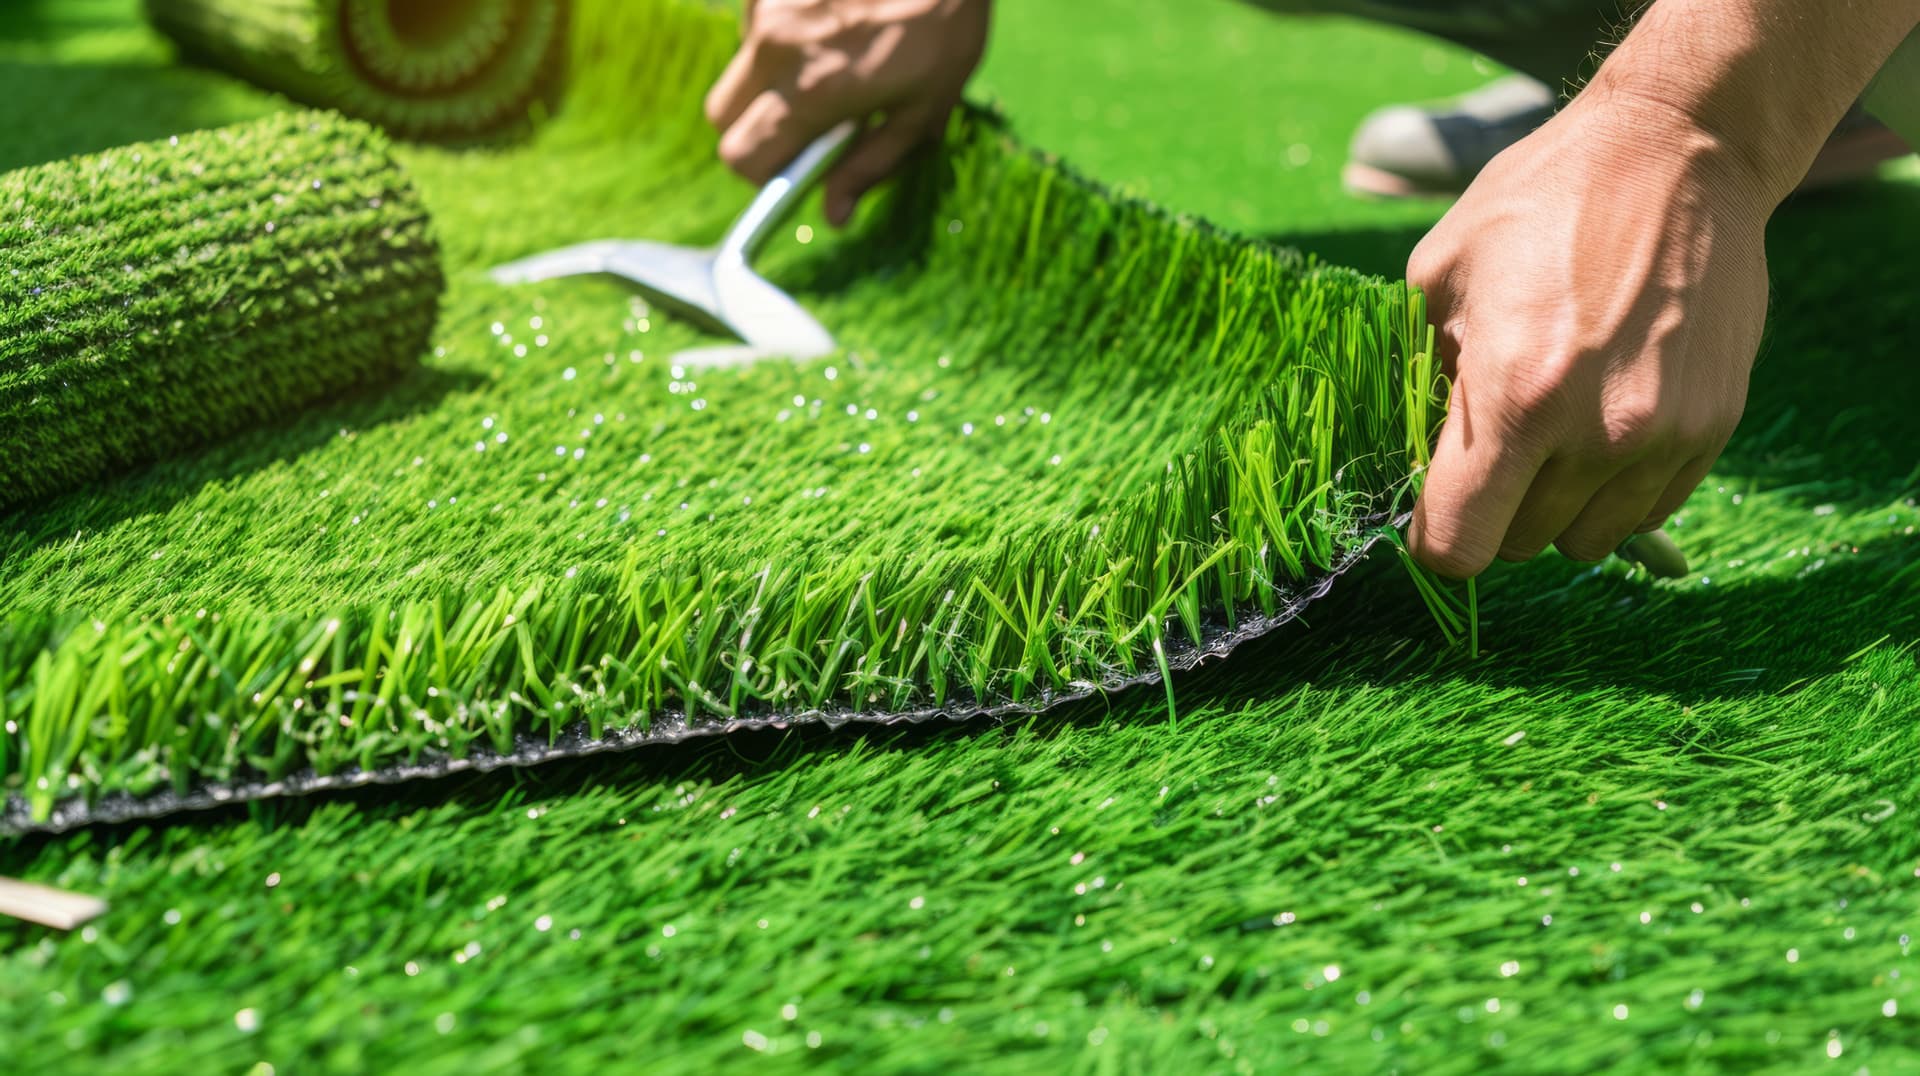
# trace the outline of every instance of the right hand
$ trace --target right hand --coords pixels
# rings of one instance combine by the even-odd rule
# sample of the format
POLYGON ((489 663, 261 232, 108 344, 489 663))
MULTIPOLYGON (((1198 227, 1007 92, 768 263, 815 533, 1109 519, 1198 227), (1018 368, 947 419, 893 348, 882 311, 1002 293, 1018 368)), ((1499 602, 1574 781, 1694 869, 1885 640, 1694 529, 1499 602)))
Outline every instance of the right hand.
POLYGON ((1546 125, 1496 158, 1413 252, 1408 279, 1423 290, 1453 376, 1451 400, 1407 541, 1418 561, 1445 576, 1474 577, 1495 558, 1526 561, 1551 544, 1574 561, 1598 561, 1633 534, 1659 528, 1709 471, 1741 416, 1769 295, 1763 233, 1774 199, 1741 153, 1664 103, 1584 93, 1546 125))
POLYGON ((748 181, 764 184, 813 140, 842 120, 874 121, 825 179, 825 209, 832 224, 845 224, 863 194, 889 175, 913 147, 940 135, 985 47, 991 0, 757 0, 751 4, 744 43, 706 98, 706 116, 721 132, 720 157, 748 181))

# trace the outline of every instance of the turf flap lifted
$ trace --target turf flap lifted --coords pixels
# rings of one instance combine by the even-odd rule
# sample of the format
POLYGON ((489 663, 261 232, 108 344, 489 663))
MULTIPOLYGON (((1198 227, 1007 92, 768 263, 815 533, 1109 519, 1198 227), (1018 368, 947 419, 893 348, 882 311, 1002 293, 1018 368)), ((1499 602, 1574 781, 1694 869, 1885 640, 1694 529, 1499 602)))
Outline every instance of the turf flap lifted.
MULTIPOLYGON (((1422 307, 1402 286, 1323 265, 1103 191, 974 113, 844 235, 829 232, 810 209, 764 252, 765 273, 817 312, 843 349, 822 359, 707 372, 676 367, 669 355, 714 339, 604 278, 497 287, 486 266, 610 233, 707 243, 751 194, 715 164, 698 97, 735 40, 734 22, 697 3, 589 1, 572 6, 567 93, 525 146, 480 150, 404 144, 395 150, 434 217, 448 286, 434 338, 391 384, 307 408, 299 416, 14 510, 0 529, 0 776, 13 826, 70 825, 242 798, 489 767, 794 720, 908 720, 1028 711, 1068 697, 1154 678, 1288 619, 1363 549, 1425 455, 1436 380, 1422 307)), ((233 361, 265 366, 311 360, 265 343, 233 361)), ((246 74, 234 45, 195 50, 246 74)), ((11 350, 5 377, 40 360, 11 350)), ((24 236, 4 256, 30 257, 35 238, 24 236)))

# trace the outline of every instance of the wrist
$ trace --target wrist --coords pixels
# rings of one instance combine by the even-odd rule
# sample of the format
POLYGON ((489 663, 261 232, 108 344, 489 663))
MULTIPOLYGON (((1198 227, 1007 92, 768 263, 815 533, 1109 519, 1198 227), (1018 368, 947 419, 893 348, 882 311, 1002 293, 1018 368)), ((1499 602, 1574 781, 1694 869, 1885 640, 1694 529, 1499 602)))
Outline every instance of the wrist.
POLYGON ((1790 168, 1752 149, 1751 144, 1706 122, 1694 112, 1671 101, 1625 92, 1594 94, 1589 89, 1566 108, 1557 120, 1582 126, 1578 141, 1587 146, 1614 183, 1621 186, 1659 188, 1645 191, 1651 201, 1661 201, 1667 193, 1685 186, 1730 214, 1763 223, 1799 181, 1790 168))
POLYGON ((1617 82, 1602 87, 1597 83, 1581 94, 1602 128, 1643 156, 1663 155, 1724 185, 1727 193, 1769 214, 1799 185, 1824 139, 1824 133, 1795 138, 1775 131, 1770 137, 1749 120, 1680 94, 1663 93, 1656 87, 1617 82))
POLYGON ((1841 18, 1799 8, 1789 0, 1658 0, 1652 3, 1580 95, 1647 126, 1649 134, 1687 143, 1714 143, 1713 156, 1727 158, 1759 191, 1769 211, 1799 184, 1830 133, 1895 43, 1911 29, 1912 15, 1900 13, 1916 0, 1867 0, 1855 17, 1841 18))

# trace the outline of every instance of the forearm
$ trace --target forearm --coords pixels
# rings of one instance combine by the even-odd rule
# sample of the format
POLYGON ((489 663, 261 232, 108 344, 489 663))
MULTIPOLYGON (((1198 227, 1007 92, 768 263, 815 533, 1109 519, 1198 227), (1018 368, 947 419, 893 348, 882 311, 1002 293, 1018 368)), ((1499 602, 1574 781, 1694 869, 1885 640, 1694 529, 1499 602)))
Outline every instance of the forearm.
POLYGON ((1770 208, 1797 186, 1829 133, 1894 51, 1920 25, 1920 0, 1849 0, 1815 4, 1799 0, 1656 0, 1600 69, 1582 96, 1598 107, 1619 106, 1654 139, 1671 134, 1670 126, 1687 126, 1689 134, 1712 141, 1754 185, 1754 192, 1770 208))

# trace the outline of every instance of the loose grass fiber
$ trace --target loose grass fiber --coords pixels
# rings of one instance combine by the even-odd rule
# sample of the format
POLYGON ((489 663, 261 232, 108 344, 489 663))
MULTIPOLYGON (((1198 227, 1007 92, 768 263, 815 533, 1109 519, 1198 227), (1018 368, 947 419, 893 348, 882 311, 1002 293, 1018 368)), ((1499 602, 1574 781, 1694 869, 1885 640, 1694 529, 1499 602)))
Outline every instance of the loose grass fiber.
POLYGON ((0 409, 0 511, 56 493, 388 376, 425 350, 443 281, 420 201, 372 128, 323 113, 291 113, 240 126, 133 146, 0 176, 0 409))
POLYGON ((473 136, 521 123, 557 74, 555 64, 564 36, 564 0, 146 0, 148 18, 194 57, 234 71, 299 100, 366 118, 400 134, 424 137, 473 136))
MULTIPOLYGON (((135 569, 49 589, 29 573, 99 500, 74 498, 16 528, 2 593, 20 600, 0 626, 0 695, 12 733, 0 742, 0 778, 32 820, 48 820, 57 800, 188 792, 199 784, 368 771, 623 729, 813 712, 883 713, 1032 704, 1132 678, 1252 615, 1272 616, 1353 552, 1424 453, 1433 374, 1421 305, 1400 286, 1321 266, 1107 194, 970 115, 884 209, 846 239, 789 243, 769 261, 840 331, 849 353, 825 362, 699 375, 661 357, 694 332, 598 280, 503 290, 484 280, 498 201, 454 202, 451 179, 546 187, 536 204, 563 208, 613 179, 639 233, 708 232, 725 219, 731 187, 703 152, 691 171, 684 146, 700 141, 699 88, 724 57, 733 25, 701 6, 660 1, 580 6, 573 96, 542 142, 555 173, 486 176, 487 158, 422 151, 412 161, 446 237, 456 282, 432 371, 486 382, 384 431, 319 418, 337 434, 292 471, 248 473, 212 513, 183 500, 163 515, 220 518, 224 541, 145 519, 92 547, 135 569)), ((609 225, 592 215, 524 233, 513 253, 609 225)))

